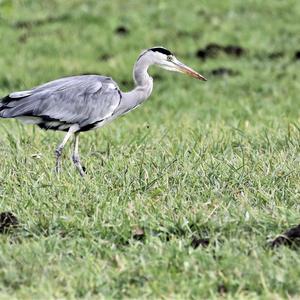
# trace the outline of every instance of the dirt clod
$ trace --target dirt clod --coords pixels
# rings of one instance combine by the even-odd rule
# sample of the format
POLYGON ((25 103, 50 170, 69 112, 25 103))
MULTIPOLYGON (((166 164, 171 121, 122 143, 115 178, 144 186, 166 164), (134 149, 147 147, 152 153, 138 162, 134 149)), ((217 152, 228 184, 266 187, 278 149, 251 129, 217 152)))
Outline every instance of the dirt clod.
POLYGON ((205 59, 208 57, 207 52, 205 50, 201 49, 199 49, 198 51, 197 49, 196 56, 197 57, 204 60, 205 59))
POLYGON ((211 70, 211 74, 214 76, 233 76, 238 75, 238 72, 235 71, 231 69, 223 67, 219 67, 221 68, 218 68, 211 70))
POLYGON ((125 28, 127 27, 120 25, 122 26, 118 26, 115 30, 115 33, 119 35, 127 35, 129 32, 128 28, 125 28))
POLYGON ((223 284, 219 284, 217 290, 218 288, 218 293, 222 294, 226 294, 228 291, 225 285, 223 284))
POLYGON ((213 57, 217 55, 218 53, 219 52, 223 50, 223 46, 219 45, 215 43, 211 43, 207 45, 205 49, 206 49, 206 51, 209 55, 213 57))
POLYGON ((269 243, 272 248, 275 248, 282 245, 290 246, 295 245, 300 245, 300 223, 299 225, 290 229, 283 234, 279 236, 269 243))
POLYGON ((47 18, 40 19, 28 20, 15 22, 13 25, 14 27, 19 28, 25 28, 30 29, 33 27, 43 26, 43 25, 56 22, 61 22, 69 20, 71 17, 71 15, 67 14, 62 14, 64 15, 60 15, 56 16, 56 15, 45 17, 47 18))
POLYGON ((0 233, 5 233, 14 227, 17 227, 19 223, 18 219, 10 212, 3 212, 1 213, 0 214, 0 233))
POLYGON ((284 53, 282 52, 273 52, 269 54, 268 57, 269 59, 273 60, 278 59, 282 57, 283 57, 284 53))
POLYGON ((192 239, 191 246, 195 249, 199 247, 199 246, 206 247, 209 245, 210 241, 208 238, 199 238, 195 237, 192 239))
POLYGON ((215 43, 211 43, 202 48, 197 50, 196 54, 196 58, 197 57, 201 59, 213 58, 217 56, 218 54, 223 53, 230 56, 239 57, 245 54, 245 49, 240 46, 236 45, 229 45, 223 46, 215 43))
POLYGON ((224 52, 229 55, 238 57, 242 56, 245 52, 245 51, 242 47, 234 45, 228 45, 223 48, 223 50, 224 52))
POLYGON ((113 57, 109 54, 105 53, 103 54, 98 58, 102 61, 107 61, 113 57))
POLYGON ((300 60, 300 50, 297 50, 294 55, 295 60, 300 60))
POLYGON ((132 234, 132 238, 136 240, 141 241, 145 239, 145 232, 143 228, 137 227, 133 229, 132 234))

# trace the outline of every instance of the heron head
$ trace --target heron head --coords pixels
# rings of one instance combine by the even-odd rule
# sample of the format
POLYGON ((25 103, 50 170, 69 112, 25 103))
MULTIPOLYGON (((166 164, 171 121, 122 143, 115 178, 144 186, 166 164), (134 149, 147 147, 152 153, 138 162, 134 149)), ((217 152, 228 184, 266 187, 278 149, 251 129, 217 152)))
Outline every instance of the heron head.
POLYGON ((152 53, 151 54, 153 59, 153 63, 164 69, 171 71, 180 72, 200 80, 206 81, 207 79, 203 76, 191 68, 187 66, 178 60, 172 52, 165 48, 161 47, 154 47, 147 50, 152 53))

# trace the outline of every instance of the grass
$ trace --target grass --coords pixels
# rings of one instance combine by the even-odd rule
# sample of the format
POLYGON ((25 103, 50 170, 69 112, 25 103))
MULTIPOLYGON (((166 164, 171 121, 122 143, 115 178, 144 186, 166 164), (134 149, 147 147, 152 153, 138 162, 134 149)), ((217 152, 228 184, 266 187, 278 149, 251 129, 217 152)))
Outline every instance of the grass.
POLYGON ((299 30, 300 6, 298 1, 240 1, 236 0, 216 1, 95 1, 32 1, 2 0, 0 4, 0 91, 3 96, 11 91, 24 89, 66 75, 88 73, 99 73, 112 76, 124 91, 132 89, 131 68, 141 49, 161 44, 176 52, 178 58, 201 72, 210 80, 203 84, 195 80, 153 68, 150 72, 156 78, 151 99, 138 109, 104 128, 82 135, 80 148, 82 159, 88 171, 87 179, 81 179, 69 160, 70 148, 66 148, 62 174, 54 174, 54 149, 62 138, 62 133, 46 132, 30 126, 24 126, 14 120, 1 120, 0 129, 0 211, 12 211, 20 221, 19 229, 0 235, 0 299, 118 299, 122 298, 163 299, 275 299, 300 297, 300 251, 285 246, 273 251, 267 247, 267 240, 299 223, 299 184, 300 180, 299 155, 300 128, 299 109, 299 61, 294 60, 294 54, 299 48, 299 30), (223 54, 202 61, 194 54, 209 43, 236 44, 247 50, 244 56, 234 57, 223 54), (213 76, 210 71, 220 67, 230 68, 238 73, 234 76, 213 76), (209 245, 194 249, 191 245, 196 238, 209 238, 209 245), (114 32, 118 26, 125 26, 129 33, 121 35, 114 32), (271 59, 269 54, 283 52, 279 58, 271 59), (133 233, 138 230, 144 232, 138 237, 133 233))

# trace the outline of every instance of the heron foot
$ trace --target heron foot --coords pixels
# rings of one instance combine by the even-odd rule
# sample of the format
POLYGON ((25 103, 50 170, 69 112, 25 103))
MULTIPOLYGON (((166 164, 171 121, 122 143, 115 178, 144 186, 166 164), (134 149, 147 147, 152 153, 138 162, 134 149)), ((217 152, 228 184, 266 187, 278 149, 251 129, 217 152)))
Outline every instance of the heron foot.
POLYGON ((61 170, 61 158, 63 147, 59 147, 61 146, 57 147, 55 151, 56 161, 56 165, 55 169, 56 173, 59 173, 61 170))
POLYGON ((81 176, 84 177, 86 174, 85 169, 86 168, 81 165, 81 164, 79 155, 73 154, 72 156, 72 160, 75 166, 78 170, 81 176))

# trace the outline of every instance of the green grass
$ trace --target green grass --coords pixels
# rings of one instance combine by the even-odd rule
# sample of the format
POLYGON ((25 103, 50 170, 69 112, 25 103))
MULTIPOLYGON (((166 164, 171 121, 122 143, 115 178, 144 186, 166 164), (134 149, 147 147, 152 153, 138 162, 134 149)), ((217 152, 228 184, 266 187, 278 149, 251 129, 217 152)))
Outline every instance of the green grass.
POLYGON ((293 59, 295 51, 299 49, 299 30, 300 8, 299 1, 242 1, 236 0, 186 1, 95 1, 57 1, 2 0, 0 4, 0 91, 3 96, 11 91, 24 89, 62 76, 86 73, 98 73, 112 76, 124 91, 132 88, 131 73, 132 65, 142 49, 157 45, 163 45, 174 51, 179 59, 198 70, 209 79, 205 84, 178 74, 165 72, 153 67, 150 74, 161 77, 154 81, 154 90, 150 100, 141 107, 106 127, 81 135, 81 157, 88 171, 87 178, 81 179, 69 159, 70 147, 65 148, 63 171, 58 177, 54 172, 54 149, 63 137, 62 133, 48 132, 10 120, 0 120, 0 211, 12 211, 21 222, 18 229, 0 236, 0 299, 118 299, 122 298, 201 299, 272 299, 300 297, 300 251, 285 247, 272 251, 266 245, 269 239, 299 223, 300 175, 299 62, 293 59), (195 52, 209 43, 242 45, 247 53, 239 58, 223 55, 203 61, 195 57, 195 52), (217 67, 228 67, 239 73, 235 76, 213 77, 210 72, 217 67), (193 249, 190 244, 195 237, 211 239, 209 246, 193 249), (119 24, 126 26, 130 33, 121 36, 114 33, 119 24), (145 236, 140 242, 133 237, 136 228, 143 228, 145 236), (275 52, 283 52, 283 56, 273 60, 268 55, 275 52), (101 60, 102 55, 110 55, 107 61, 101 60))

